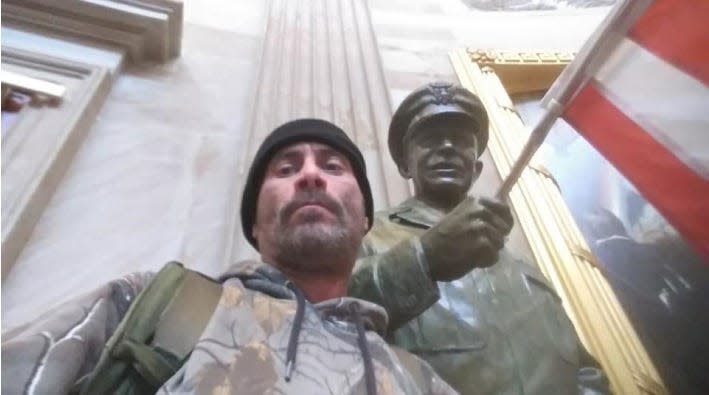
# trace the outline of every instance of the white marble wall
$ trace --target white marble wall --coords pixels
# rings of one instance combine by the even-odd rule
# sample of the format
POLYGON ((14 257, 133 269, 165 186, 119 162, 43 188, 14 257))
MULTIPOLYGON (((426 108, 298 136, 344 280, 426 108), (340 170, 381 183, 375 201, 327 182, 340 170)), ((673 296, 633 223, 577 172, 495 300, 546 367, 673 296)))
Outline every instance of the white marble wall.
POLYGON ((35 316, 64 300, 128 272, 157 269, 168 260, 180 260, 197 269, 214 275, 221 268, 228 237, 226 215, 234 187, 236 162, 252 101, 265 22, 266 2, 254 0, 238 2, 226 1, 186 2, 182 56, 164 65, 127 66, 117 77, 111 93, 64 179, 46 209, 31 238, 2 284, 2 328, 7 329, 35 316))
MULTIPOLYGON (((112 91, 94 125, 19 258, 2 283, 2 330, 27 320, 69 298, 128 272, 157 269, 167 260, 179 260, 196 269, 215 275, 229 259, 234 235, 234 207, 238 207, 240 183, 236 176, 255 97, 270 2, 259 0, 192 0, 185 2, 185 18, 181 57, 164 65, 129 66, 118 74, 112 91)), ((604 12, 583 10, 564 16, 474 13, 456 0, 369 0, 369 4, 391 102, 395 107, 411 89, 433 79, 455 79, 447 54, 450 49, 463 45, 502 48, 545 48, 576 49, 604 12)), ((496 174, 489 165, 480 186, 484 194, 497 186, 496 174)))

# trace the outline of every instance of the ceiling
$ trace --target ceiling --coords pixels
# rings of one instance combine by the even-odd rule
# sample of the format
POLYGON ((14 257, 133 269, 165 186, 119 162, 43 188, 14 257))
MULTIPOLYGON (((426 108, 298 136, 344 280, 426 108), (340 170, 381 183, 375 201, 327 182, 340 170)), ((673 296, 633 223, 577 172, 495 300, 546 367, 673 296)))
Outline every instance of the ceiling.
POLYGON ((460 0, 472 9, 484 11, 520 11, 543 10, 556 10, 575 9, 608 6, 615 4, 618 0, 460 0))

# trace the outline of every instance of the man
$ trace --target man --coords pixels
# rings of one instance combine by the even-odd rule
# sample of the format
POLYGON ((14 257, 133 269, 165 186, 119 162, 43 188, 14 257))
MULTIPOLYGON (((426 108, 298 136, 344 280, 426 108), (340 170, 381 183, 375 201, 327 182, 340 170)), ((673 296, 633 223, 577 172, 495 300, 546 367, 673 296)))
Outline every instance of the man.
MULTIPOLYGON (((173 295, 162 290, 157 278, 146 287, 150 276, 134 275, 112 283, 82 299, 54 311, 44 319, 5 336, 3 347, 3 394, 28 393, 133 393, 190 394, 194 393, 383 394, 447 394, 455 392, 424 363, 409 354, 388 346, 374 330, 384 330, 387 319, 382 308, 344 295, 362 238, 371 226, 372 198, 361 153, 341 129, 323 120, 304 119, 286 123, 267 137, 257 152, 246 183, 241 205, 242 224, 246 237, 260 252, 262 261, 237 265, 221 277, 219 285, 193 277, 175 292, 188 297, 174 297, 163 310, 154 307, 173 295), (206 313, 206 325, 198 330, 195 347, 186 347, 185 328, 191 328, 206 313), (217 290, 215 303, 200 303, 217 290), (107 337, 115 331, 102 356, 98 357, 107 337), (159 321, 155 330, 143 331, 152 321, 159 321), (129 377, 116 383, 115 377, 125 372, 129 377), (195 306, 175 315, 184 306, 195 306), (118 331, 116 325, 126 315, 118 331)), ((157 275, 161 278, 178 278, 170 264, 157 275)))
POLYGON ((432 83, 411 93, 395 112, 389 129, 389 150, 402 175, 413 180, 414 197, 395 207, 377 214, 374 226, 363 242, 362 251, 350 284, 350 294, 385 306, 390 318, 389 340, 428 361, 441 376, 462 394, 547 394, 596 393, 607 387, 605 378, 597 367, 586 367, 585 354, 554 290, 535 267, 515 259, 504 248, 505 237, 514 225, 508 205, 491 199, 467 197, 468 190, 483 169, 479 158, 487 144, 488 119, 482 103, 466 89, 446 83, 432 83))

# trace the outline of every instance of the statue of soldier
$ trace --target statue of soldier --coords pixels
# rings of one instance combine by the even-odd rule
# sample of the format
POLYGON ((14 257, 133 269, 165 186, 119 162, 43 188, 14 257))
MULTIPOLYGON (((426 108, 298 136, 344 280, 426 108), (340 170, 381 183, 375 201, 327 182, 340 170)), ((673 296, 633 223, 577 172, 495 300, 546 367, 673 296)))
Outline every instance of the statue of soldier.
POLYGON ((364 240, 349 290, 351 295, 370 300, 384 306, 390 317, 388 340, 425 359, 446 380, 462 394, 596 394, 608 392, 608 380, 580 343, 555 291, 536 267, 514 258, 504 247, 505 239, 515 222, 507 204, 491 199, 470 197, 467 192, 482 170, 480 156, 486 147, 488 138, 488 117, 480 100, 464 88, 446 83, 431 83, 411 93, 395 112, 389 130, 389 150, 403 177, 413 180, 414 196, 395 207, 376 214, 374 226, 364 240))

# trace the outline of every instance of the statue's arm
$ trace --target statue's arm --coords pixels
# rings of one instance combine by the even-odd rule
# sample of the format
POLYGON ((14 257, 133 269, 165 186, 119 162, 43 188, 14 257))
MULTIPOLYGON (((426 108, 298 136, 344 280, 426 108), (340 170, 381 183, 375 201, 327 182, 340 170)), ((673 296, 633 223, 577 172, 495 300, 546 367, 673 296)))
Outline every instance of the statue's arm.
POLYGON ((65 394, 70 392, 77 381, 92 370, 98 359, 106 342, 114 331, 137 295, 150 281, 153 275, 149 273, 136 273, 111 282, 91 292, 59 306, 44 314, 34 321, 3 333, 2 352, 2 394, 47 393, 65 394))
POLYGON ((395 330, 427 309, 439 299, 439 292, 436 282, 432 280, 424 252, 418 237, 414 236, 395 245, 390 249, 383 252, 377 252, 365 241, 360 251, 360 257, 357 261, 349 287, 349 295, 371 301, 384 307, 389 315, 389 331, 395 330))

